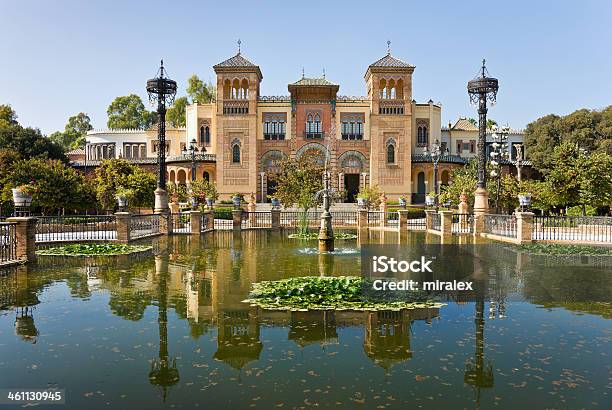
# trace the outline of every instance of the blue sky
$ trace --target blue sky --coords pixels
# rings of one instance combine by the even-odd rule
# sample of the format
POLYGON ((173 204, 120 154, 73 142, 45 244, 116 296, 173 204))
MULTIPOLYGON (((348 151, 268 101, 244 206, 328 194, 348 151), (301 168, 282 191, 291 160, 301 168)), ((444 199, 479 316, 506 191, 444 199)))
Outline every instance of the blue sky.
POLYGON ((0 103, 10 103, 17 112, 22 124, 40 127, 46 134, 62 129, 68 117, 82 111, 89 114, 96 129, 106 126, 106 107, 117 96, 136 93, 145 99, 144 82, 155 74, 160 58, 164 58, 169 73, 178 83, 183 95, 187 77, 194 73, 205 79, 214 79, 213 65, 235 54, 237 38, 241 38, 243 55, 261 66, 263 74, 262 95, 287 94, 287 84, 299 78, 303 66, 307 76, 319 76, 325 67, 328 80, 340 83, 340 94, 365 95, 363 76, 368 65, 386 53, 386 40, 392 41, 392 54, 416 66, 413 81, 413 95, 420 103, 431 99, 443 105, 443 125, 460 116, 476 116, 466 93, 466 82, 475 75, 483 57, 487 59, 489 72, 500 79, 499 103, 490 110, 490 117, 518 128, 543 115, 553 113, 565 114, 582 107, 601 108, 612 103, 612 2, 608 1, 425 1, 237 1, 58 1, 0 0, 0 103), (157 20, 163 21, 162 30, 158 29, 157 20))

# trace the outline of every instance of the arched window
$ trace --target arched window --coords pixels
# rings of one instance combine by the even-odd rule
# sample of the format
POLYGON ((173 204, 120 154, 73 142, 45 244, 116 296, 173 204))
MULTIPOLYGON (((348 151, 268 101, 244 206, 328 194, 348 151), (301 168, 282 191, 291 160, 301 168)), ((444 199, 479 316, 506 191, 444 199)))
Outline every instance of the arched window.
POLYGON ((205 171, 203 173, 203 177, 204 181, 205 181, 209 182, 210 180, 210 176, 209 172, 205 171))
POLYGON ((387 147, 387 163, 391 164, 395 163, 395 146, 391 144, 390 143, 387 147))
POLYGON ((199 140, 200 144, 203 144, 205 140, 205 127, 202 125, 200 128, 199 136, 199 140))
POLYGON ((209 126, 206 126, 205 129, 205 136, 204 140, 205 144, 210 144, 210 130, 209 126))
POLYGON ((235 140, 232 144, 232 163, 240 163, 241 161, 241 153, 240 142, 235 140))
POLYGON ((307 117, 307 123, 306 125, 307 133, 313 133, 314 131, 313 117, 309 114, 307 117))
POLYGON ((316 114, 314 120, 315 129, 315 133, 319 134, 320 132, 321 134, 321 122, 320 118, 318 114, 316 114))

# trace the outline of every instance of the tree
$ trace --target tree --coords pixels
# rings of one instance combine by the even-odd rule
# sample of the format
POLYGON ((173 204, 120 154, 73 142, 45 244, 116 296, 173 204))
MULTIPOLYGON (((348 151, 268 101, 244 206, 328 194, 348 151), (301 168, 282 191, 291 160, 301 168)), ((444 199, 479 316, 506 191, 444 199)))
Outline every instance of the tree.
POLYGON ((527 157, 531 160, 535 168, 545 175, 551 167, 551 160, 554 148, 566 142, 570 143, 589 152, 604 152, 612 156, 612 105, 600 111, 596 111, 584 109, 578 110, 566 116, 559 116, 552 114, 542 117, 528 125, 525 131, 525 144, 527 157))
POLYGON ((39 210, 44 214, 62 210, 81 211, 94 207, 96 203, 95 194, 91 185, 86 181, 84 176, 61 161, 36 158, 18 160, 11 164, 10 170, 3 175, 1 181, 2 185, 1 198, 4 206, 12 204, 12 188, 32 182, 39 191, 33 195, 32 207, 39 210))
POLYGON ((478 122, 477 120, 473 118, 469 118, 468 120, 472 125, 477 126, 478 126, 478 122))
POLYGON ((580 202, 583 208, 587 205, 598 207, 610 206, 612 203, 612 156, 602 152, 597 152, 586 156, 580 161, 579 188, 579 194, 580 202))
POLYGON ((209 103, 215 100, 216 92, 216 87, 211 83, 205 83, 194 73, 188 80, 187 92, 189 96, 193 102, 202 103, 209 103))
POLYGON ((454 205, 458 205, 460 201, 460 197, 463 192, 468 196, 468 204, 473 207, 474 201, 474 192, 478 181, 477 174, 477 162, 473 160, 464 166, 452 169, 450 175, 450 184, 441 186, 440 201, 442 203, 449 202, 454 205))
POLYGON ((91 125, 89 116, 82 112, 69 118, 64 130, 64 132, 55 132, 49 136, 50 139, 63 147, 65 151, 85 146, 84 143, 87 132, 93 128, 91 125))
POLYGON ((56 159, 66 162, 69 161, 64 154, 63 148, 58 144, 43 136, 39 129, 31 128, 23 128, 20 124, 0 127, 0 149, 8 149, 16 151, 23 159, 36 158, 56 159))
POLYGON ((17 119, 17 115, 16 113, 9 104, 2 104, 0 107, 0 128, 18 124, 17 119))
POLYGON ((187 97, 180 97, 174 101, 174 104, 167 110, 166 117, 167 121, 174 127, 186 127, 186 108, 189 102, 187 97))
POLYGON ((494 127, 492 126, 497 126, 498 124, 496 120, 488 118, 490 119, 487 119, 487 128, 490 129, 494 127))
POLYGON ((153 206, 154 200, 154 191, 156 187, 156 175, 146 171, 124 159, 110 159, 102 162, 96 170, 95 175, 96 196, 103 208, 109 210, 114 209, 116 202, 115 194, 120 188, 133 190, 134 200, 130 205, 133 206, 153 206))
POLYGON ((280 162, 278 170, 272 177, 277 183, 275 197, 277 197, 285 207, 296 206, 302 210, 302 217, 300 223, 300 233, 306 233, 308 228, 307 213, 309 209, 317 206, 321 202, 321 198, 315 194, 323 188, 322 178, 324 169, 314 159, 304 154, 300 159, 286 158, 280 162))
POLYGON ((110 104, 107 110, 108 117, 107 126, 111 129, 147 129, 156 121, 156 114, 146 110, 144 104, 139 96, 135 94, 130 95, 118 97, 110 104))

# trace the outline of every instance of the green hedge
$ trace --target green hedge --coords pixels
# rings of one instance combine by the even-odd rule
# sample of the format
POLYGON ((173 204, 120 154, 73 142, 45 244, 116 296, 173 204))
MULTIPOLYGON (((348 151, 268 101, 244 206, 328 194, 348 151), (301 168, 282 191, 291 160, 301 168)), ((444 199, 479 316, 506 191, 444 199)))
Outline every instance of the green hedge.
POLYGON ((214 211, 214 218, 217 219, 233 220, 232 213, 232 208, 215 208, 214 211))
POLYGON ((388 208, 387 211, 390 212, 396 212, 400 210, 404 210, 407 211, 408 219, 412 219, 423 218, 425 217, 425 210, 420 208, 388 208))

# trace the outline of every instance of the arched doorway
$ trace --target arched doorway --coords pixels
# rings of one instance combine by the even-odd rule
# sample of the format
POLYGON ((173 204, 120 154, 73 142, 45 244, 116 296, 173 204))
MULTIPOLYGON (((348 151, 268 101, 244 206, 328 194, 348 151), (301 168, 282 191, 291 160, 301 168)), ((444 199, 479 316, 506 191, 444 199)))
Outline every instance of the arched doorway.
POLYGON ((447 170, 443 170, 441 176, 441 183, 444 187, 445 186, 449 185, 449 178, 450 180, 449 171, 447 170))
POLYGON ((360 188, 361 173, 365 169, 366 159, 362 153, 358 151, 347 151, 340 155, 338 159, 343 177, 341 182, 343 182, 343 187, 338 187, 346 192, 346 202, 356 202, 356 197, 360 188))
POLYGON ((186 184, 186 179, 187 175, 185 171, 186 170, 180 169, 177 172, 177 183, 182 185, 186 184))
POLYGON ((418 173, 417 178, 417 197, 415 198, 415 202, 418 203, 424 203, 425 199, 426 189, 425 177, 425 173, 421 171, 421 172, 418 173))
POLYGON ((210 175, 208 171, 204 171, 203 174, 203 178, 206 182, 210 182, 210 175))
POLYGON ((270 150, 261 156, 261 173, 262 177, 260 179, 260 200, 263 202, 270 202, 270 196, 275 194, 277 185, 277 181, 274 180, 274 175, 280 170, 279 167, 282 160, 286 158, 286 156, 283 152, 276 150, 270 150))

